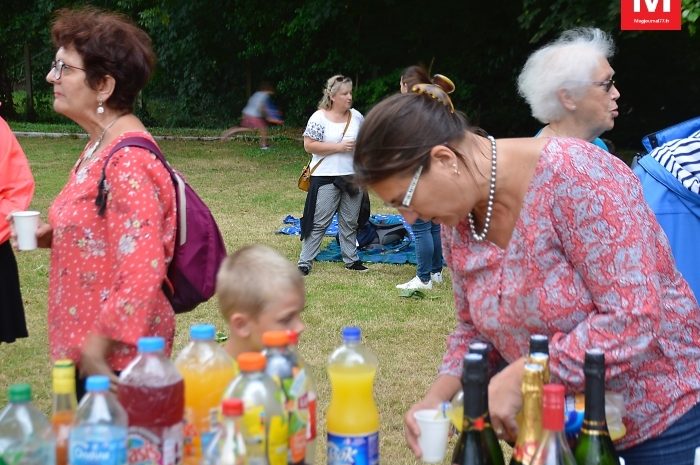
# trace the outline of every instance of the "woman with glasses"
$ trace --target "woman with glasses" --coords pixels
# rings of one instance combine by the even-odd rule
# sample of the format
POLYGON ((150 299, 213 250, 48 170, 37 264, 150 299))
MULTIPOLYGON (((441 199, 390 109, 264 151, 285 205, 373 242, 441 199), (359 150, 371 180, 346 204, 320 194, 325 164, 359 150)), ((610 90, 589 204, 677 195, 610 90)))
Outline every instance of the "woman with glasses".
POLYGON ((58 50, 46 79, 53 87, 55 111, 74 121, 88 133, 89 140, 79 155, 66 184, 48 209, 48 224, 41 225, 37 233, 39 245, 51 248, 48 317, 50 351, 53 359, 70 358, 77 363, 80 378, 97 373, 113 377, 135 357, 137 339, 143 336, 162 336, 170 353, 176 327, 173 310, 163 290, 168 263, 172 260, 176 230, 176 208, 174 187, 168 171, 152 153, 139 147, 123 147, 108 158, 114 147, 127 137, 138 137, 156 142, 133 112, 134 101, 149 79, 155 60, 149 36, 124 16, 91 8, 75 10, 59 10, 52 28, 52 39, 58 50), (101 213, 96 203, 98 190, 103 174, 107 195, 101 213))
POLYGON ((309 275, 313 261, 320 251, 321 242, 334 214, 338 212, 339 236, 342 258, 347 270, 363 272, 369 270, 359 259, 356 239, 363 194, 353 183, 352 177, 354 173, 352 156, 356 137, 363 120, 362 114, 352 107, 352 79, 341 75, 336 75, 327 80, 317 110, 310 118, 303 134, 305 150, 312 155, 311 164, 311 183, 306 199, 301 226, 302 247, 298 263, 298 270, 304 275, 309 275))
POLYGON ((624 395, 626 435, 615 445, 629 464, 692 464, 695 447, 700 443, 700 309, 684 279, 677 270, 664 233, 644 201, 639 181, 621 160, 578 138, 495 139, 470 125, 439 86, 420 83, 410 92, 386 98, 369 112, 357 138, 354 161, 357 180, 400 211, 409 223, 418 218, 442 224, 443 251, 452 277, 458 322, 449 339, 439 374, 426 393, 405 415, 405 436, 416 457, 422 454, 417 442, 419 431, 412 413, 448 401, 459 391, 463 356, 473 339, 489 342, 508 365, 489 381, 489 406, 494 429, 500 438, 513 441, 517 435, 516 414, 522 406, 521 385, 530 334, 548 335, 552 381, 564 384, 569 392, 584 392, 583 360, 586 349, 599 346, 606 356, 606 389, 624 395))
POLYGON ((533 116, 545 125, 537 135, 545 137, 575 137, 591 142, 609 152, 609 147, 598 137, 603 133, 612 129, 618 113, 617 101, 620 96, 613 79, 614 71, 608 61, 615 51, 612 39, 598 28, 578 28, 566 31, 555 41, 535 51, 528 59, 518 79, 519 92, 530 106, 533 116))
MULTIPOLYGON (((442 245, 440 235, 440 225, 431 221, 425 221, 417 218, 411 226, 415 240, 416 258, 417 264, 415 276, 407 282, 395 286, 399 289, 432 289, 434 283, 440 285, 443 281, 442 270, 443 266, 442 245)), ((413 65, 405 69, 400 78, 400 93, 407 93, 417 84, 428 84, 433 82, 425 67, 413 65)), ((436 83, 449 93, 455 89, 453 83, 442 76, 436 74, 436 83)))

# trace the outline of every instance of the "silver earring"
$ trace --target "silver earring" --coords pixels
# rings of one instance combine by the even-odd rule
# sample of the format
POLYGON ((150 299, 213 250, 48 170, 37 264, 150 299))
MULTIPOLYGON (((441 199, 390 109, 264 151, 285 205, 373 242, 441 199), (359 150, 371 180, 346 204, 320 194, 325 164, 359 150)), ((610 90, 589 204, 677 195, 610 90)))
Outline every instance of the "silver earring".
POLYGON ((103 101, 101 100, 102 99, 98 100, 98 106, 96 111, 98 115, 99 113, 100 115, 104 113, 103 101))

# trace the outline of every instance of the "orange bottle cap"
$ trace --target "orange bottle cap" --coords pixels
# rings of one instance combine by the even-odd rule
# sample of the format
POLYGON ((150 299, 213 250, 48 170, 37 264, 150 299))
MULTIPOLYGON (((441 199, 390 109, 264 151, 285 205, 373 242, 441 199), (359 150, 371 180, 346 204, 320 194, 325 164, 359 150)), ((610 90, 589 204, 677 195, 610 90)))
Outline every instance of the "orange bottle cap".
POLYGON ((245 352, 238 355, 237 360, 238 365, 241 371, 245 371, 249 372, 254 371, 261 371, 265 368, 266 362, 265 356, 259 352, 245 352))
POLYGON ((290 346, 291 345, 297 345, 298 343, 298 339, 299 335, 297 331, 293 330, 287 330, 287 334, 290 346))
POLYGON ((279 347, 288 345, 289 341, 289 337, 286 331, 267 331, 263 333, 262 341, 264 345, 270 347, 279 347))

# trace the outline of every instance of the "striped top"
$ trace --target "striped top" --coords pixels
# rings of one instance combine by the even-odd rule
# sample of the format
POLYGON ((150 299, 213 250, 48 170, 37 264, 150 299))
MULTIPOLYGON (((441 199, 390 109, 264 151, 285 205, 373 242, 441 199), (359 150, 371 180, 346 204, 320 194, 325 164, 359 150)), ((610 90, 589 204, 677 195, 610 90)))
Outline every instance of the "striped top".
POLYGON ((692 134, 687 138, 674 140, 654 149, 650 152, 650 156, 654 159, 684 185, 687 189, 696 194, 700 194, 700 130, 692 134))

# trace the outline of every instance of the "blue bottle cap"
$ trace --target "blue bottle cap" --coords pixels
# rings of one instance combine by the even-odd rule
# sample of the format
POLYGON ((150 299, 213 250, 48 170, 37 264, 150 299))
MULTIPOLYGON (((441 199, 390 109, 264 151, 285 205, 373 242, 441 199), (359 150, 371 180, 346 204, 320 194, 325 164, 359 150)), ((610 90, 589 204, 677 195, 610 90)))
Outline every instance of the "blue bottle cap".
POLYGON ((215 326, 211 324, 193 324, 190 328, 190 338, 193 340, 197 340, 210 341, 214 340, 216 331, 215 326))
POLYGON ((110 381, 108 377, 104 375, 92 375, 87 378, 86 385, 86 392, 93 392, 104 391, 109 390, 110 385, 110 381))
POLYGON ((353 326, 349 326, 342 329, 342 335, 343 341, 348 342, 356 342, 361 340, 361 328, 353 326))
POLYGON ((165 340, 161 337, 143 337, 138 340, 137 348, 139 353, 151 353, 156 352, 163 351, 165 346, 165 340))

